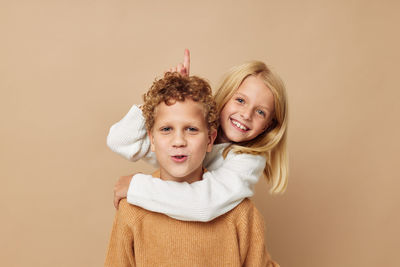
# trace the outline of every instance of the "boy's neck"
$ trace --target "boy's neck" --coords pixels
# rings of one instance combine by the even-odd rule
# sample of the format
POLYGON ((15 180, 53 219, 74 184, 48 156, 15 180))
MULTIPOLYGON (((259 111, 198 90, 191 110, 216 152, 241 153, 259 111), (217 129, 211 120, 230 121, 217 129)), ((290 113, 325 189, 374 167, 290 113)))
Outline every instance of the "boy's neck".
POLYGON ((197 169, 184 177, 174 177, 172 176, 162 168, 161 168, 154 173, 153 172, 153 177, 157 177, 161 179, 166 181, 183 182, 191 183, 202 180, 202 176, 205 171, 203 168, 204 167, 201 167, 197 169))

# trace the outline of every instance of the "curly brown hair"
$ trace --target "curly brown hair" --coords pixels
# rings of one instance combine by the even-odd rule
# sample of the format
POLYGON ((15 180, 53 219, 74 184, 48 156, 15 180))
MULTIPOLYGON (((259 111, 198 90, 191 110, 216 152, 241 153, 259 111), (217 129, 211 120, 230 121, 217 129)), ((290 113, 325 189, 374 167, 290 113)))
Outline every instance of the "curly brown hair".
POLYGON ((162 101, 167 105, 171 105, 177 101, 183 101, 187 98, 189 98, 196 102, 200 102, 203 105, 205 113, 205 119, 209 130, 218 128, 218 115, 215 102, 213 98, 211 88, 208 82, 203 79, 196 76, 183 76, 176 72, 167 72, 162 79, 155 80, 148 92, 143 95, 144 102, 142 109, 146 122, 146 127, 148 131, 151 131, 153 127, 155 119, 155 109, 162 101))

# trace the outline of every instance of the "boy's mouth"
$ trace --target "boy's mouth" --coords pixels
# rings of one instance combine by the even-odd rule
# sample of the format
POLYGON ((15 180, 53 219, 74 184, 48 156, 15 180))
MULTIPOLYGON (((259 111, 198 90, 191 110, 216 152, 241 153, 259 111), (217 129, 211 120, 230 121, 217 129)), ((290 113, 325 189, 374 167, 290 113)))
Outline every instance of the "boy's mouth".
POLYGON ((171 157, 174 162, 180 163, 186 161, 186 159, 189 157, 186 155, 175 155, 171 156, 171 157))
POLYGON ((230 118, 230 121, 233 126, 240 131, 245 132, 249 130, 249 128, 245 125, 234 119, 230 118))

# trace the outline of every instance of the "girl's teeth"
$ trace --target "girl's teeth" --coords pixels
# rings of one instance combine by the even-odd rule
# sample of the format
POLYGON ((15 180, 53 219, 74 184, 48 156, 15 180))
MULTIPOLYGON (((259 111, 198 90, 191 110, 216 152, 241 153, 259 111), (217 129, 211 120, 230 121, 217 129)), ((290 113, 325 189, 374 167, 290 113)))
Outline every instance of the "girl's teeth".
POLYGON ((247 128, 239 123, 240 122, 234 121, 231 122, 238 127, 243 130, 247 130, 247 128))

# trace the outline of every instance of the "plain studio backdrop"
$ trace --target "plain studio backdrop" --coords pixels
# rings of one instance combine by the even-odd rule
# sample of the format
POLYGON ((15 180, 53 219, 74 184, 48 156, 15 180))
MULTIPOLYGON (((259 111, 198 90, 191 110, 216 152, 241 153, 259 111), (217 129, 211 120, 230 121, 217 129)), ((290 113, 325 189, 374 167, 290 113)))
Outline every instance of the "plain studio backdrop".
POLYGON ((149 172, 153 169, 142 162, 132 163, 113 153, 106 147, 106 138, 110 126, 122 118, 134 103, 141 103, 141 96, 163 71, 181 61, 185 47, 190 48, 192 56, 192 74, 207 78, 215 91, 225 72, 232 66, 254 59, 263 60, 279 73, 286 83, 290 104, 289 150, 290 154, 290 178, 287 192, 280 196, 270 196, 265 180, 259 182, 254 200, 265 219, 267 246, 274 259, 284 267, 367 266, 400 266, 398 252, 400 235, 399 194, 399 116, 400 84, 399 80, 400 40, 398 33, 400 5, 398 1, 197 1, 81 1, 6 1, 0 1, 0 120, 1 124, 0 141, 0 208, 0 266, 101 266, 104 260, 115 211, 112 204, 113 186, 118 177, 138 171, 149 172))

